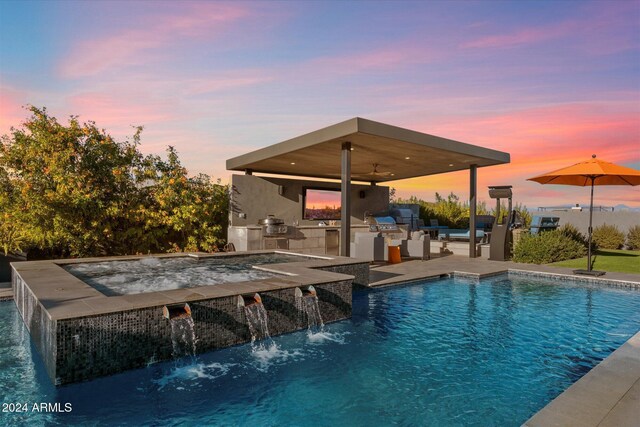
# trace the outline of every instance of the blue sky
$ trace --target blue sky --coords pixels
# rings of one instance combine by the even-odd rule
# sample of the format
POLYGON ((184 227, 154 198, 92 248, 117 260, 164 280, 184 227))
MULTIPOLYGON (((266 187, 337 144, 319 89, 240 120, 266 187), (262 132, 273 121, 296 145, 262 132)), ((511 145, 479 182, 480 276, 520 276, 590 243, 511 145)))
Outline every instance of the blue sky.
MULTIPOLYGON (((521 201, 531 206, 587 201, 583 189, 538 185, 525 178, 589 158, 590 155, 640 169, 640 1, 589 1, 277 2, 0 2, 0 134, 26 119, 25 104, 44 106, 61 120, 72 114, 93 121, 121 139, 133 133, 131 125, 145 125, 141 150, 160 154, 168 144, 176 146, 191 173, 204 172, 227 181, 224 159, 356 116, 359 116, 512 153, 512 164, 480 170, 479 185, 513 184, 521 201)), ((467 174, 461 172, 393 183, 401 196, 417 195, 431 201, 434 192, 467 194, 467 174)), ((600 203, 640 205, 640 194, 637 188, 611 187, 599 192, 600 203)))

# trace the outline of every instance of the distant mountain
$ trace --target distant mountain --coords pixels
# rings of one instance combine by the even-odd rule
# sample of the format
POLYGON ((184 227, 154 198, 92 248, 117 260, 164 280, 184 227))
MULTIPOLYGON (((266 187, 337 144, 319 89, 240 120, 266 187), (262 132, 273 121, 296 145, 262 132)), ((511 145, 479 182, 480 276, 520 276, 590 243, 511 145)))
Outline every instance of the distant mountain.
MULTIPOLYGON (((640 213, 640 207, 633 207, 623 204, 618 204, 613 207, 615 212, 636 212, 640 213)), ((568 205, 546 206, 542 210, 550 211, 555 210, 569 210, 576 205, 574 204, 566 204, 568 205)), ((606 206, 597 204, 593 207, 597 210, 601 206, 608 208, 609 211, 612 206, 606 206)), ((581 204, 582 209, 588 211, 589 207, 588 203, 584 204, 581 204)), ((528 211, 537 211, 541 210, 537 207, 533 208, 528 208, 528 211)))
POLYGON ((623 211, 640 212, 640 207, 631 207, 623 204, 619 204, 615 206, 615 211, 623 211))

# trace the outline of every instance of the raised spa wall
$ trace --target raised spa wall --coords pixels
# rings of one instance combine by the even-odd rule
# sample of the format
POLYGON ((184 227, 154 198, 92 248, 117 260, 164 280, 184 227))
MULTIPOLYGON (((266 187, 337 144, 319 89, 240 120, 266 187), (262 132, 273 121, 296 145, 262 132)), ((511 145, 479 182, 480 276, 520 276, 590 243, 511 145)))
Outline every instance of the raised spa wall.
MULTIPOLYGON (((170 291, 108 297, 101 294, 60 267, 63 261, 45 261, 16 263, 12 267, 12 284, 15 302, 47 369, 48 376, 57 385, 82 381, 131 369, 172 358, 171 323, 163 314, 163 306, 189 303, 197 342, 195 350, 199 353, 249 342, 251 338, 242 310, 238 308, 237 295, 259 293, 268 315, 268 330, 272 336, 307 328, 307 322, 295 305, 295 288, 314 285, 324 322, 331 322, 351 317, 353 283, 368 285, 369 264, 339 257, 331 260, 319 260, 262 266, 268 270, 285 274, 269 279, 170 291)), ((105 262, 108 258, 92 259, 105 262)))

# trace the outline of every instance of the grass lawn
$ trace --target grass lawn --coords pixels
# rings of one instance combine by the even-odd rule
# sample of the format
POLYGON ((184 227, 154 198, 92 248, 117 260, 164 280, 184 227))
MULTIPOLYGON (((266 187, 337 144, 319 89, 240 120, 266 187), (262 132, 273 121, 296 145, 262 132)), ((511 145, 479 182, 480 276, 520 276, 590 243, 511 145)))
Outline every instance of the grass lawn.
MULTIPOLYGON (((616 272, 640 274, 640 251, 622 250, 599 250, 595 252, 593 269, 610 272, 616 272)), ((553 263, 548 265, 581 269, 587 269, 587 257, 553 263)))

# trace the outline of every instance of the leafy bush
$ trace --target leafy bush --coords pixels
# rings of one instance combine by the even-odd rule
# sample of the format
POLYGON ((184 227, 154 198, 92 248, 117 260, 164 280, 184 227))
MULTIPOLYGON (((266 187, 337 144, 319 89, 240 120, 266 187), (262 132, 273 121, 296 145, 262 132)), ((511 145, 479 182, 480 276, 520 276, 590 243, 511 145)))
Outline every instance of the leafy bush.
POLYGON ((635 225, 628 230, 627 237, 626 245, 627 245, 629 249, 633 249, 635 250, 640 249, 640 225, 635 225))
MULTIPOLYGON (((407 199, 400 198, 395 196, 396 192, 394 188, 390 188, 390 199, 391 203, 407 204, 418 204, 420 208, 419 216, 424 222, 426 226, 430 225, 430 220, 437 219, 440 226, 447 226, 454 229, 465 229, 469 227, 469 221, 470 211, 468 201, 460 201, 460 197, 451 192, 446 198, 437 193, 435 194, 436 202, 427 202, 415 196, 411 196, 407 199)), ((531 216, 526 207, 520 203, 516 203, 514 208, 526 228, 531 224, 531 216)), ((476 215, 495 215, 495 209, 488 209, 486 202, 478 202, 476 206, 476 215)), ((501 210, 501 218, 508 213, 506 206, 502 203, 501 210)))
POLYGON ((435 193, 436 201, 434 208, 435 217, 439 220, 439 225, 446 225, 452 228, 467 228, 469 223, 469 204, 461 203, 458 196, 451 192, 445 200, 439 193, 435 193))
POLYGON ((513 260, 517 262, 540 264, 578 258, 586 255, 586 248, 584 244, 565 234, 560 230, 554 230, 535 235, 527 234, 522 235, 514 251, 513 260))
POLYGON ((560 233, 583 245, 583 246, 588 247, 588 238, 583 234, 573 225, 569 223, 565 223, 562 227, 559 228, 560 233))
POLYGON ((625 239, 625 234, 614 225, 610 225, 604 224, 593 229, 592 240, 595 244, 596 247, 603 249, 619 249, 624 245, 625 239))
POLYGON ((206 175, 189 177, 172 146, 167 151, 167 160, 151 155, 144 156, 138 149, 142 128, 138 128, 132 139, 118 142, 92 122, 80 123, 76 117, 71 117, 67 124, 60 123, 43 109, 30 107, 31 115, 21 128, 14 128, 0 139, 0 247, 4 252, 27 250, 29 258, 50 258, 132 254, 139 253, 196 250, 212 251, 224 243, 229 199, 227 187, 214 182, 206 175))
POLYGON ((521 204, 522 203, 516 203, 514 207, 515 212, 516 211, 517 215, 522 222, 523 226, 523 228, 527 229, 530 227, 532 219, 532 215, 531 214, 528 210, 526 206, 521 204))

